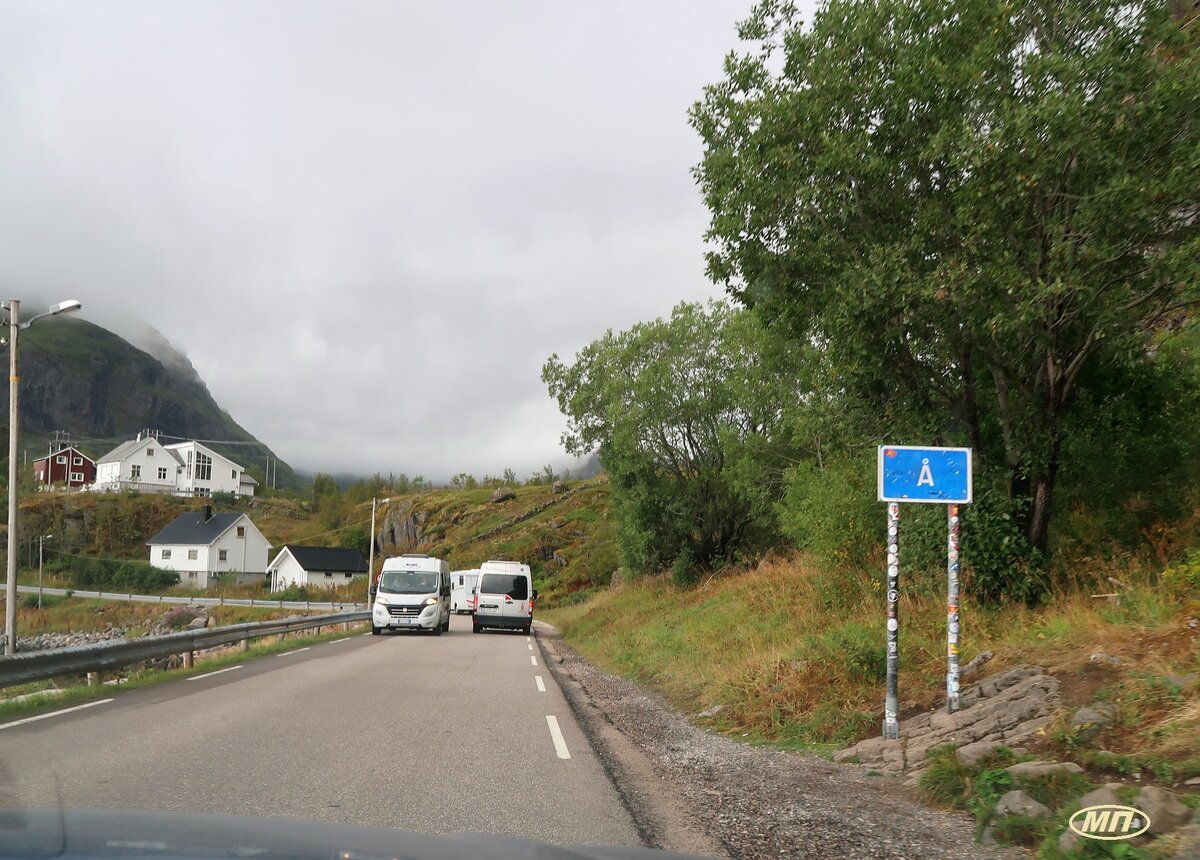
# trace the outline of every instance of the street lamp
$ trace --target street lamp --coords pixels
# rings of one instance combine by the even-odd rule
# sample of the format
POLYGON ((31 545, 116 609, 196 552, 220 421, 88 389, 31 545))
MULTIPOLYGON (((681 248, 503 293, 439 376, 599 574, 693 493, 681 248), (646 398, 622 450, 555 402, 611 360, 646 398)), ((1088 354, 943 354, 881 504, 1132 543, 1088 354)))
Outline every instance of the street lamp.
POLYGON ((42 609, 42 596, 43 564, 43 547, 45 539, 54 539, 54 534, 47 534, 43 535, 39 535, 39 557, 38 580, 38 610, 42 609))
POLYGON ((17 498, 18 466, 17 462, 19 413, 18 408, 18 337, 20 330, 26 329, 39 320, 47 317, 80 310, 82 304, 76 300, 66 300, 49 307, 48 311, 37 315, 22 324, 19 319, 20 300, 12 299, 0 304, 0 308, 8 311, 10 332, 9 342, 10 360, 9 448, 8 524, 7 553, 6 610, 6 635, 5 654, 16 655, 17 645, 16 620, 16 578, 17 498))
POLYGON ((369 545, 368 590, 368 596, 367 605, 369 610, 372 604, 375 592, 373 566, 376 522, 376 506, 377 502, 387 504, 393 499, 387 498, 379 500, 374 497, 372 499, 372 512, 369 545))

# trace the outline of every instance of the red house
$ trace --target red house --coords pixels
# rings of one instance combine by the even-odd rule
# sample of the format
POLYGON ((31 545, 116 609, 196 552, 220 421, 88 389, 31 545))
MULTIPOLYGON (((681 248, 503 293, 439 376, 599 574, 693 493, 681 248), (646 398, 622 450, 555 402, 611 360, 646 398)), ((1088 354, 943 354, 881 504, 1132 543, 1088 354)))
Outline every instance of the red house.
POLYGON ((37 483, 44 486, 57 485, 64 485, 69 488, 80 488, 95 481, 96 465, 93 460, 74 447, 67 447, 34 461, 33 467, 37 483))

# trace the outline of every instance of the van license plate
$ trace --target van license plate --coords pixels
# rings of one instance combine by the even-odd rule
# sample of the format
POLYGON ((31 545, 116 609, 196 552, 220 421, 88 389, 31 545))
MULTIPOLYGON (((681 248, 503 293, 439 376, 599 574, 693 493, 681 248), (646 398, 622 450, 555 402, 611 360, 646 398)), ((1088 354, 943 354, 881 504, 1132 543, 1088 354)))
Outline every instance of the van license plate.
POLYGON ((405 618, 397 618, 392 621, 394 626, 405 626, 411 623, 411 619, 405 618))

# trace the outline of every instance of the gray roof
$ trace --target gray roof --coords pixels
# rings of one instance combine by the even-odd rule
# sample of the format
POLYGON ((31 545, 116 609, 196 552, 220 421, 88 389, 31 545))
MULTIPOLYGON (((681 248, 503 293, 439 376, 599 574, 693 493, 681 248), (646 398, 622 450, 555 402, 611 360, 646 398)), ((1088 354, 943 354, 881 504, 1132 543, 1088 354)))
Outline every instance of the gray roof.
POLYGON ((149 440, 147 439, 135 439, 123 443, 95 461, 98 463, 102 463, 122 460, 130 453, 149 440))
POLYGON ((189 545, 210 545, 245 515, 235 512, 214 514, 208 520, 204 519, 204 511, 182 514, 146 542, 151 545, 158 544, 189 545))
POLYGON ((340 548, 285 545, 284 549, 288 550, 300 566, 307 571, 363 573, 367 573, 368 563, 360 551, 350 548, 340 548))

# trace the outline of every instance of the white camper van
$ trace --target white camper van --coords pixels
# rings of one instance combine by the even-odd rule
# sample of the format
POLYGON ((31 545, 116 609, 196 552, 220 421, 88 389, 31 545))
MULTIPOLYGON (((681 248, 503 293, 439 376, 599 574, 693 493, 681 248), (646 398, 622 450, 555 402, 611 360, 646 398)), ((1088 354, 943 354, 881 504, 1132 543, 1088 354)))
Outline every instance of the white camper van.
POLYGON ((532 579, 529 566, 518 562, 490 560, 482 564, 474 602, 475 609, 472 619, 473 633, 479 633, 483 628, 517 629, 528 634, 532 625, 534 604, 537 594, 532 587, 532 579))
POLYGON ((450 583, 449 564, 445 561, 422 554, 405 554, 401 556, 386 559, 376 585, 372 616, 372 633, 378 635, 385 629, 427 630, 438 636, 450 628, 450 583))
POLYGON ((456 614, 470 614, 473 610, 472 597, 478 583, 480 570, 476 568, 467 570, 451 571, 451 613, 456 614))

